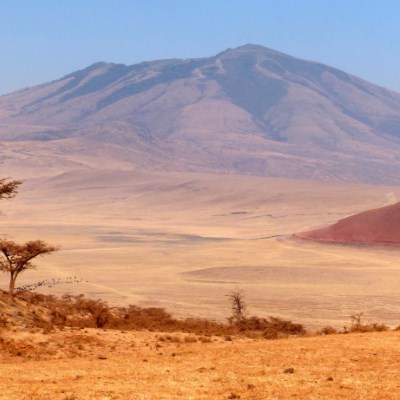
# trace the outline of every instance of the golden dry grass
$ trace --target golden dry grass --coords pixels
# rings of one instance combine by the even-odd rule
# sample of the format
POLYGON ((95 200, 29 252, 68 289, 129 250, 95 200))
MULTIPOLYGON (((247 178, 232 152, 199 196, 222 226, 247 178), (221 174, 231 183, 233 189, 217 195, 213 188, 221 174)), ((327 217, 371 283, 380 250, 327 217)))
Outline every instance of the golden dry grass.
POLYGON ((220 338, 213 338, 211 343, 184 341, 185 334, 172 335, 172 341, 162 339, 164 334, 150 333, 86 330, 80 331, 64 331, 49 335, 35 334, 17 334, 20 341, 28 341, 34 349, 22 356, 3 354, 1 362, 0 399, 15 400, 64 400, 149 399, 153 400, 186 399, 207 400, 236 398, 251 400, 272 399, 276 400, 299 399, 327 400, 332 399, 388 400, 400 398, 398 372, 400 365, 400 333, 394 332, 340 335, 288 339, 271 341, 237 340, 227 342, 220 338))

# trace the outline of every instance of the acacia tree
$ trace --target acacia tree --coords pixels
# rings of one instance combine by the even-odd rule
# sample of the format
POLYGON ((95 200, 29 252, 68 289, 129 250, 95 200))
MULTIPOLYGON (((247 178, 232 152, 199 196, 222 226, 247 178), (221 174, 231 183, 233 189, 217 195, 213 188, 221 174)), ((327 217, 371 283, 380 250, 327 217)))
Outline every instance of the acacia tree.
MULTIPOLYGON (((36 257, 51 253, 57 250, 57 248, 39 240, 34 241, 30 241, 22 245, 20 245, 12 241, 4 239, 0 239, 0 271, 10 274, 9 289, 9 293, 13 295, 15 291, 15 283, 17 278, 20 273, 26 270, 35 268, 31 261, 36 257)), ((22 181, 14 180, 10 178, 0 178, 0 200, 13 198, 17 193, 18 188, 22 181)))
POLYGON ((227 295, 231 304, 232 314, 232 316, 228 319, 232 323, 237 323, 243 321, 245 318, 246 306, 244 296, 242 292, 238 291, 232 291, 231 293, 227 295))
POLYGON ((0 178, 0 200, 3 199, 8 199, 12 198, 16 195, 18 187, 23 182, 21 181, 16 180, 12 180, 9 178, 0 178))
POLYGON ((30 241, 21 245, 9 240, 3 239, 0 242, 0 272, 8 273, 10 277, 9 286, 9 293, 14 296, 15 288, 15 283, 17 278, 20 273, 28 269, 34 269, 35 265, 31 262, 35 257, 52 253, 59 249, 40 240, 30 241))

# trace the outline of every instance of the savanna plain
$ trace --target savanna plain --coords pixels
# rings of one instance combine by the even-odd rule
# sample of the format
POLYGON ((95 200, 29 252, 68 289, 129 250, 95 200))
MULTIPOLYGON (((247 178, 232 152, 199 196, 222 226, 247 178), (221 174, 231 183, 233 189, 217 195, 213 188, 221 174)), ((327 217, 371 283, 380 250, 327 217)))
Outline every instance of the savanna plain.
MULTIPOLYGON (((228 295, 234 291, 242 292, 250 314, 262 317, 273 316, 304 324, 311 333, 329 325, 339 330, 350 325, 350 315, 362 313, 366 322, 379 322, 394 328, 400 324, 400 308, 398 250, 397 246, 368 246, 323 244, 294 238, 293 233, 329 224, 351 214, 397 202, 400 192, 396 187, 298 181, 250 176, 169 172, 155 173, 105 170, 100 173, 86 170, 65 172, 57 176, 28 179, 14 200, 2 202, 1 234, 12 240, 42 239, 62 247, 60 251, 38 262, 38 269, 21 274, 18 285, 46 281, 39 289, 42 293, 59 295, 66 292, 105 300, 111 305, 135 304, 141 307, 162 307, 177 318, 197 317, 224 322, 231 313, 228 295)), ((32 331, 10 333, 23 349, 2 355, 0 398, 9 399, 247 399, 395 399, 399 388, 397 373, 399 365, 400 337, 398 332, 360 333, 283 338, 272 341, 238 335, 204 337, 182 332, 166 334, 162 332, 67 328, 50 332, 32 331)))

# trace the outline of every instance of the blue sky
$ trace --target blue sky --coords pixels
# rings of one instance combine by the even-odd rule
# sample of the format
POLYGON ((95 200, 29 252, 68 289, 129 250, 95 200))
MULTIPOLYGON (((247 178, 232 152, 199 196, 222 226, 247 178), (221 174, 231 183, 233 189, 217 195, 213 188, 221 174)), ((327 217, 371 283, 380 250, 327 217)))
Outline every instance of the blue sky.
POLYGON ((214 55, 226 49, 249 43, 258 44, 296 56, 325 63, 352 73, 379 85, 400 91, 400 22, 400 2, 396 0, 332 0, 163 0, 0 0, 0 94, 56 79, 98 61, 105 61, 129 64, 163 58, 200 57, 214 55))

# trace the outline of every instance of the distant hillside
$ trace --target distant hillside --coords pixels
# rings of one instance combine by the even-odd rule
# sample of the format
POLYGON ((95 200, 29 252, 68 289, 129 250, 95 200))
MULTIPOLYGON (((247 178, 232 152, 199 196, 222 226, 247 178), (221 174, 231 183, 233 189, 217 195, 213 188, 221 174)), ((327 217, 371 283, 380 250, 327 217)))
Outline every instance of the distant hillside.
POLYGON ((307 232, 296 234, 300 237, 315 240, 331 242, 348 243, 367 243, 372 244, 376 243, 387 244, 400 244, 400 202, 396 204, 367 211, 345 218, 333 225, 323 228, 307 232))
POLYGON ((58 172, 80 168, 96 168, 106 165, 121 169, 133 168, 252 174, 265 176, 387 184, 400 184, 400 94, 378 87, 339 70, 315 62, 305 61, 256 45, 248 45, 233 49, 229 49, 215 56, 201 59, 176 59, 146 62, 130 66, 100 62, 55 81, 0 97, 0 167, 34 176, 49 173, 47 169, 58 172))

